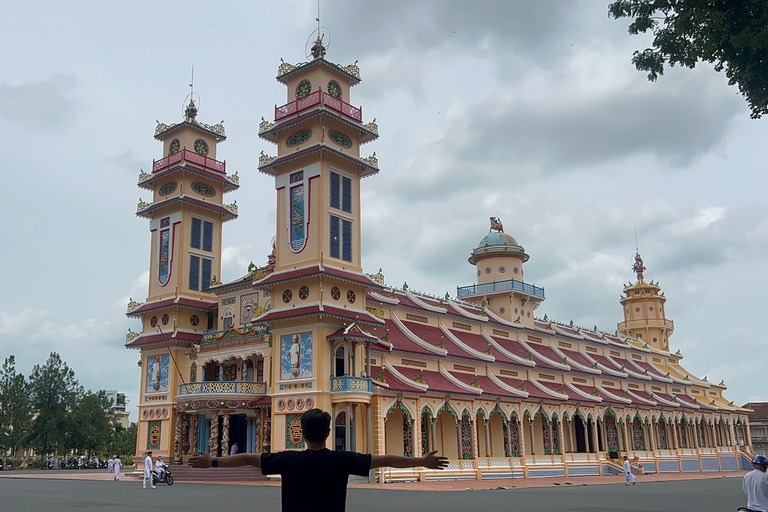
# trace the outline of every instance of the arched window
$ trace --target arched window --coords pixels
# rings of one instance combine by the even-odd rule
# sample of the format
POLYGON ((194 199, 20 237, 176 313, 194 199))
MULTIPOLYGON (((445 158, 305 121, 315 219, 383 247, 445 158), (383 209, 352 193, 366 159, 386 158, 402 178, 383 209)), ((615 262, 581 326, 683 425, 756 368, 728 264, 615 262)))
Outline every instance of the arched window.
POLYGON ((346 413, 343 411, 336 416, 336 419, 334 429, 334 450, 339 451, 346 450, 346 413))
POLYGON ((223 329, 228 329, 232 327, 234 323, 234 315, 233 310, 229 309, 225 311, 223 318, 223 329))
POLYGON ((346 369, 346 352, 345 347, 342 345, 337 348, 335 355, 335 376, 339 377, 343 376, 347 374, 346 369))

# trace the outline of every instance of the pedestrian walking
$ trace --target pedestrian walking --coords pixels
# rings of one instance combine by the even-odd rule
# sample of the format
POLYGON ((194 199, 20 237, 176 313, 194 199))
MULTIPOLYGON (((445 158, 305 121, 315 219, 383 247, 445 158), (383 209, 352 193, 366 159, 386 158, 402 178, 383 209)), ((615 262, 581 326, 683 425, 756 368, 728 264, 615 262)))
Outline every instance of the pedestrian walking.
POLYGON ((155 487, 152 480, 152 465, 153 467, 152 458, 152 452, 148 451, 145 458, 144 463, 143 484, 143 488, 146 489, 147 487, 147 482, 149 482, 149 486, 154 489, 155 487))
POLYGON ((115 481, 119 481, 120 477, 120 471, 122 467, 122 463, 121 459, 115 456, 113 458, 113 467, 114 479, 115 481))
POLYGON ((623 467, 625 478, 625 485, 634 485, 636 477, 632 472, 632 468, 627 456, 625 454, 623 457, 624 462, 623 467))
POLYGON ((113 457, 110 457, 107 462, 107 465, 108 473, 113 473, 113 469, 114 461, 113 457))

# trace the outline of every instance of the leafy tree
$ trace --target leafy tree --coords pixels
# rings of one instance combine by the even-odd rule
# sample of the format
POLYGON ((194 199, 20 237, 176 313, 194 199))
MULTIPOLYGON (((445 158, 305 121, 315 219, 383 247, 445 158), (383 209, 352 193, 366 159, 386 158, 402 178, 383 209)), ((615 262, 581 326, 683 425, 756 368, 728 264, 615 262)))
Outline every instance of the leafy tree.
POLYGON ((38 448, 40 455, 46 457, 52 450, 62 447, 65 438, 68 416, 77 402, 77 398, 83 394, 83 389, 75 378, 75 374, 60 357, 58 353, 52 352, 43 366, 35 365, 29 380, 30 397, 33 408, 37 415, 33 420, 28 439, 32 447, 38 448))
POLYGON ((665 65, 679 65, 692 68, 700 61, 713 63, 716 71, 725 71, 730 86, 736 84, 749 105, 753 120, 768 114, 768 3, 764 0, 617 0, 609 5, 609 16, 615 19, 628 17, 634 20, 629 26, 628 32, 634 35, 650 31, 654 34, 653 47, 634 52, 632 60, 638 70, 647 71, 649 81, 655 81, 663 74, 665 65))
POLYGON ((110 408, 111 402, 103 390, 95 393, 89 390, 78 397, 77 402, 66 420, 67 430, 67 448, 86 453, 89 458, 96 452, 100 452, 107 448, 113 432, 113 414, 110 408))
POLYGON ((137 434, 138 432, 137 423, 131 422, 126 430, 121 424, 115 424, 108 450, 110 455, 117 455, 118 457, 131 456, 134 454, 136 446, 137 434))
POLYGON ((15 356, 11 355, 4 361, 0 375, 0 450, 5 451, 10 449, 11 455, 15 455, 27 434, 32 413, 28 393, 28 384, 23 374, 17 373, 15 367, 15 356))

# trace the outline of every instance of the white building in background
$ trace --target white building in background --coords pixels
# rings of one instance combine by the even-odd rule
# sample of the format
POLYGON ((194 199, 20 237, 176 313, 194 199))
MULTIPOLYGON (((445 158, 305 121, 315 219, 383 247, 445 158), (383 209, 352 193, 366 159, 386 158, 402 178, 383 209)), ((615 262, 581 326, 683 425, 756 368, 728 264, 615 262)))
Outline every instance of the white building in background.
POLYGON ((125 428, 127 429, 129 425, 129 417, 130 413, 126 411, 127 399, 125 393, 120 393, 116 390, 107 390, 105 393, 111 404, 110 409, 115 415, 116 421, 125 428))

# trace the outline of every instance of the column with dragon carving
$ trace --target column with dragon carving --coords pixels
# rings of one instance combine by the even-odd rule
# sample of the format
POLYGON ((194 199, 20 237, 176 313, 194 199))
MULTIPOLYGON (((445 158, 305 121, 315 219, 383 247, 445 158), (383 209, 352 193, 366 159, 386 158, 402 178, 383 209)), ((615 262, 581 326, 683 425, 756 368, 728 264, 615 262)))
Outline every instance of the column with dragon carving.
POLYGON ((230 411, 225 410, 223 414, 222 431, 222 439, 221 448, 223 456, 229 455, 229 437, 230 415, 230 411))
POLYGON ((219 427, 218 414, 219 410, 213 410, 212 413, 210 434, 209 443, 209 453, 213 456, 217 456, 219 447, 218 444, 219 427))
POLYGON ((177 410, 175 421, 174 444, 173 464, 182 464, 182 446, 183 420, 184 413, 177 410))

